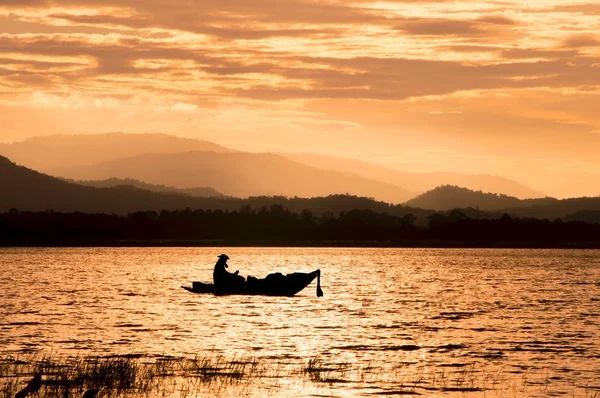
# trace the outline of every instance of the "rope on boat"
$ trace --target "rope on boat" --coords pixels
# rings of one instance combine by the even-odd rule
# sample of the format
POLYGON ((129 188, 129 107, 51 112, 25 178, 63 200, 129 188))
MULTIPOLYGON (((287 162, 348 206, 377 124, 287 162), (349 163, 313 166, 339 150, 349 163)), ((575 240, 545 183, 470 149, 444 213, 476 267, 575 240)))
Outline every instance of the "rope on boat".
POLYGON ((317 276, 317 297, 321 297, 323 296, 323 292, 320 285, 320 274, 321 274, 320 270, 316 270, 318 271, 317 276))

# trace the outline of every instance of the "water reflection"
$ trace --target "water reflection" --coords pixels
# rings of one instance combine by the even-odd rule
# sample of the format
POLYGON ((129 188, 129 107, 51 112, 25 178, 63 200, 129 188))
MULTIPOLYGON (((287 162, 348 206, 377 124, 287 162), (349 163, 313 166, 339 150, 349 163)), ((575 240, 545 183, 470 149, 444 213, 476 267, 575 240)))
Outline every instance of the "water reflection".
MULTIPOLYGON (((263 277, 272 272, 290 273, 321 268, 325 298, 316 298, 312 285, 295 297, 214 296, 190 294, 179 287, 194 280, 211 281, 215 256, 226 250, 219 248, 88 248, 84 249, 0 249, 0 277, 3 287, 0 311, 0 345, 4 354, 48 350, 61 353, 170 355, 187 357, 216 353, 231 357, 250 354, 260 358, 287 358, 300 364, 317 357, 326 362, 371 366, 375 364, 417 375, 472 369, 491 375, 502 375, 503 386, 496 386, 496 391, 527 378, 544 381, 539 391, 573 395, 576 388, 600 386, 600 371, 594 365, 600 357, 600 251, 529 250, 390 249, 227 248, 230 265, 242 274, 263 277)), ((535 395, 535 383, 526 395, 535 395)), ((347 387, 333 386, 334 391, 347 387)))

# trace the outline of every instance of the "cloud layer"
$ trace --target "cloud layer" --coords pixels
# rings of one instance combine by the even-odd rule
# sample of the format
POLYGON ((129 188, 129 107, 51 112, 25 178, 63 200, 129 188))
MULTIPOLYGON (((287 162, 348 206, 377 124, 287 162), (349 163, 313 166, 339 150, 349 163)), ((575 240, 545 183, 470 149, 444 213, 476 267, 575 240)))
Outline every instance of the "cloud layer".
POLYGON ((400 167, 412 166, 430 169, 500 173, 532 185, 563 173, 600 174, 600 119, 593 105, 600 105, 600 8, 593 2, 575 1, 566 6, 554 0, 524 2, 406 0, 349 2, 345 1, 273 0, 244 1, 172 0, 0 0, 0 79, 0 141, 60 132, 161 131, 209 139, 251 150, 307 150, 331 153, 339 152, 400 167), (522 165, 532 163, 525 176, 522 165), (390 146, 397 146, 395 154, 388 154, 390 146))

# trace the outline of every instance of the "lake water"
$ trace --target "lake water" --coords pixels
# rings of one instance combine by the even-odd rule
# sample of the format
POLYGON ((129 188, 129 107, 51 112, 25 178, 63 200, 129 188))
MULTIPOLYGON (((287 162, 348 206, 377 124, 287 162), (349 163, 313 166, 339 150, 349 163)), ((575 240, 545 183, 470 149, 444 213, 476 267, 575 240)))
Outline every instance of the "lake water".
POLYGON ((343 363, 371 371, 372 381, 345 374, 346 379, 328 383, 306 382, 281 386, 273 396, 333 396, 393 394, 401 383, 414 382, 417 388, 410 390, 424 395, 495 396, 600 396, 600 251, 585 250, 376 249, 315 248, 20 248, 0 250, 0 357, 39 351, 68 355, 144 354, 188 357, 217 354, 230 358, 251 356, 270 361, 305 362, 314 357, 328 364, 343 363), (316 281, 294 298, 194 295, 179 286, 190 285, 192 280, 210 281, 217 254, 228 253, 230 270, 261 277, 271 272, 285 273, 321 269, 324 297, 316 298, 316 281), (468 378, 473 391, 452 388, 460 377, 468 378))

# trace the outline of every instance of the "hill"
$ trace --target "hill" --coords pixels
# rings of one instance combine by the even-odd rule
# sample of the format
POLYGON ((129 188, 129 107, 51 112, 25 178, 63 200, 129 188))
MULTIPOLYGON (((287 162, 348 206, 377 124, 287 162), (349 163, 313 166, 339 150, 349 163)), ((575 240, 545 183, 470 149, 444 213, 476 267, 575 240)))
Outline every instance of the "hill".
POLYGON ((455 186, 447 185, 443 185, 422 194, 404 203, 408 206, 441 211, 445 211, 457 208, 479 207, 482 210, 495 211, 507 208, 514 208, 521 207, 523 201, 515 197, 499 194, 489 193, 485 193, 455 186))
POLYGON ((107 133, 103 134, 59 135, 32 138, 24 141, 10 144, 0 144, 0 155, 5 156, 19 164, 47 173, 52 174, 55 169, 61 167, 76 167, 88 165, 120 158, 136 156, 147 153, 173 153, 196 150, 201 151, 226 152, 232 152, 232 150, 207 141, 177 137, 164 134, 140 134, 107 133))
POLYGON ((89 181, 68 180, 68 181, 81 185, 99 188, 108 188, 122 186, 129 186, 153 192, 170 193, 178 193, 184 195, 195 197, 220 197, 225 195, 209 187, 201 187, 180 189, 162 185, 150 184, 137 180, 128 178, 122 179, 114 178, 110 178, 105 180, 89 181))
POLYGON ((428 173, 406 172, 354 159, 327 156, 303 153, 286 153, 282 155, 292 160, 315 167, 336 171, 352 172, 367 178, 399 186, 416 193, 430 190, 441 185, 452 185, 464 187, 476 191, 495 192, 519 198, 536 198, 545 196, 543 193, 532 189, 515 181, 503 177, 488 175, 466 174, 435 172, 428 173))
POLYGON ((596 197, 583 197, 579 198, 572 198, 559 200, 555 199, 525 201, 520 207, 502 209, 502 211, 521 217, 548 219, 564 218, 566 220, 575 220, 580 221, 595 222, 598 218, 597 214, 600 209, 600 198, 596 197))
POLYGON ((76 180, 99 180, 111 178, 132 178, 149 183, 175 187, 180 189, 199 186, 209 186, 229 196, 244 197, 262 195, 277 195, 307 197, 326 196, 332 194, 346 194, 376 198, 390 203, 401 203, 414 196, 411 192, 394 185, 368 179, 352 173, 324 170, 298 163, 281 156, 267 153, 221 152, 223 153, 190 151, 176 154, 149 154, 109 161, 84 167, 68 167, 55 170, 55 175, 76 180))
POLYGON ((156 193, 143 190, 136 188, 123 186, 111 188, 93 188, 67 182, 29 169, 15 164, 8 159, 0 156, 0 184, 2 191, 0 198, 0 212, 5 212, 13 208, 30 211, 44 211, 50 209, 61 212, 113 213, 122 214, 142 210, 181 209, 188 207, 199 207, 198 199, 184 196, 180 194, 156 193))
POLYGON ((5 157, 0 156, 0 185, 3 193, 0 197, 0 212, 6 212, 13 208, 23 211, 44 211, 50 209, 59 212, 74 212, 126 214, 130 212, 152 210, 156 211, 165 210, 203 209, 239 210, 243 204, 256 207, 283 204, 297 212, 305 208, 315 211, 334 212, 355 208, 370 207, 381 209, 388 209, 389 205, 364 198, 340 197, 305 199, 290 199, 282 197, 259 197, 246 200, 231 198, 195 198, 174 193, 156 193, 129 186, 120 186, 109 188, 88 187, 58 179, 15 164, 5 157), (310 206, 313 199, 316 206, 310 206))
POLYGON ((482 218, 497 218, 506 213, 514 217, 527 218, 550 219, 564 218, 565 220, 578 221, 597 222, 600 209, 600 197, 589 197, 562 199, 549 198, 527 199, 523 200, 505 195, 479 192, 453 186, 440 186, 406 202, 406 206, 439 211, 447 211, 453 209, 463 209, 465 214, 472 218, 476 213, 474 208, 479 207, 482 218))

